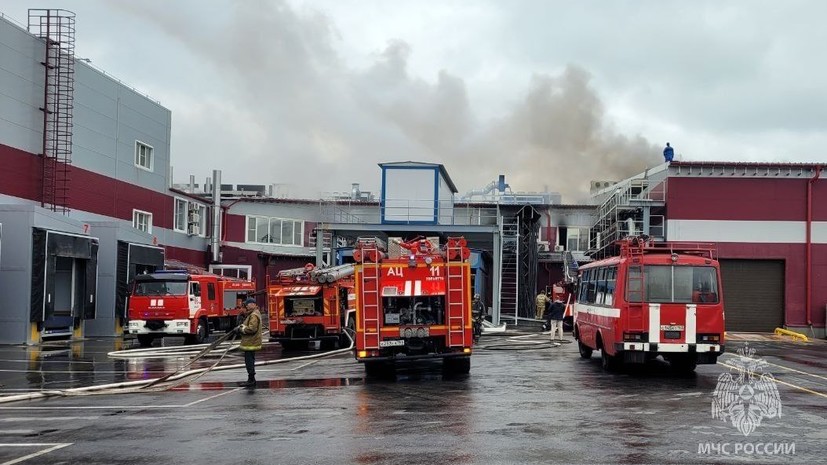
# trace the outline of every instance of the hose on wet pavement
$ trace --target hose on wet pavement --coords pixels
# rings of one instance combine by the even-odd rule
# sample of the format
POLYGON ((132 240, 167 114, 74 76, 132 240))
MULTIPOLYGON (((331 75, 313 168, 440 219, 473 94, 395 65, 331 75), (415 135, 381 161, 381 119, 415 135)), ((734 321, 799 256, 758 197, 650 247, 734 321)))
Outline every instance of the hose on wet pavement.
MULTIPOLYGON (((229 332, 199 352, 194 359, 175 372, 156 379, 140 380, 61 390, 50 390, 0 397, 0 404, 21 401, 57 397, 101 395, 124 393, 158 392, 172 389, 179 385, 191 382, 212 371, 217 371, 244 368, 245 364, 218 365, 227 353, 236 346, 230 345, 216 362, 210 367, 181 371, 209 353, 235 333, 229 332), (172 384, 160 384, 170 382, 172 384)), ((281 359, 256 362, 255 366, 264 366, 333 356, 353 351, 354 341, 349 329, 344 332, 350 341, 349 347, 339 349, 322 353, 281 359)))
MULTIPOLYGON (((571 344, 571 340, 552 340, 545 337, 538 339, 527 339, 527 338, 539 336, 550 336, 550 332, 534 333, 526 332, 521 334, 507 333, 501 335, 506 337, 504 342, 500 341, 494 344, 478 345, 475 349, 480 350, 522 351, 535 351, 559 348, 564 344, 571 344)), ((490 335, 484 335, 486 338, 490 335)))

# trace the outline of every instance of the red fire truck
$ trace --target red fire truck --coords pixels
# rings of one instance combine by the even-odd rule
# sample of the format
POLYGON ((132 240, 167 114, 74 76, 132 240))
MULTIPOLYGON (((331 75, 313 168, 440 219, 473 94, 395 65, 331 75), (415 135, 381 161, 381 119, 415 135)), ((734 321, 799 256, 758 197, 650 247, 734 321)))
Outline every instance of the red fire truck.
POLYGON ((184 336, 187 343, 204 343, 210 331, 232 329, 236 324, 236 319, 244 300, 255 292, 255 283, 211 274, 192 274, 185 271, 177 271, 169 270, 136 276, 129 301, 128 316, 128 333, 136 335, 141 346, 149 346, 154 338, 168 336, 184 336))
POLYGON ((270 319, 270 340, 279 342, 285 350, 307 348, 310 341, 320 341, 322 349, 332 349, 337 345, 344 347, 350 346, 350 338, 344 333, 348 325, 352 329, 354 325, 355 299, 353 278, 354 264, 349 264, 327 268, 315 268, 311 263, 304 267, 281 271, 274 280, 268 282, 268 303, 270 319))
POLYGON ((582 358, 590 358, 593 350, 600 350, 604 369, 614 369, 625 363, 643 363, 660 355, 676 369, 682 371, 693 371, 697 364, 714 364, 724 351, 724 310, 719 266, 714 245, 703 243, 656 243, 643 236, 618 241, 620 255, 581 266, 579 270, 579 286, 574 315, 574 332, 582 358))
POLYGON ((434 241, 420 238, 405 242, 395 240, 399 253, 389 253, 383 241, 375 238, 360 238, 354 251, 356 262, 356 360, 365 364, 367 375, 385 374, 397 362, 437 358, 443 358, 443 369, 448 373, 469 373, 472 347, 471 287, 469 259, 470 253, 464 238, 451 236, 441 250, 434 241))

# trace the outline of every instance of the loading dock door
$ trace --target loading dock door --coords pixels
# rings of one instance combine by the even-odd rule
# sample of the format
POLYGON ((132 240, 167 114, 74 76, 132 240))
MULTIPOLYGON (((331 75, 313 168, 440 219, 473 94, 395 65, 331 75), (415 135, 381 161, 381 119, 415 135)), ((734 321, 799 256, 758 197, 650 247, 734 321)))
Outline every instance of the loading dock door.
POLYGON ((150 273, 164 269, 164 248, 118 241, 118 251, 116 277, 117 281, 116 288, 116 297, 115 316, 125 321, 127 301, 130 290, 129 286, 137 274, 150 273))
POLYGON ((784 319, 784 262, 780 260, 750 260, 720 259, 727 331, 762 332, 771 332, 776 328, 782 326, 784 319))
POLYGON ((75 319, 91 319, 95 317, 96 302, 98 238, 33 228, 32 279, 30 317, 31 322, 43 323, 43 328, 66 328, 75 319))

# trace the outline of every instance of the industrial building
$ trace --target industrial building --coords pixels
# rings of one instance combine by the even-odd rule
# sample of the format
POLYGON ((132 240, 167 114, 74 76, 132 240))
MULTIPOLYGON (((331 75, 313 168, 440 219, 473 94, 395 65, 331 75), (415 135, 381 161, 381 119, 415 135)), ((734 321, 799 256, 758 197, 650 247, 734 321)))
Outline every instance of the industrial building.
POLYGON ((5 167, 0 173, 0 343, 37 343, 48 337, 116 336, 122 333, 129 283, 136 274, 155 270, 166 265, 195 266, 263 283, 280 270, 311 262, 332 264, 347 259, 348 250, 358 236, 464 236, 473 250, 474 285, 497 319, 514 322, 533 317, 534 296, 581 263, 610 253, 613 240, 635 233, 671 241, 715 242, 722 265, 729 331, 769 331, 782 325, 824 337, 827 291, 821 283, 827 266, 827 192, 818 164, 667 162, 626 180, 592 182, 592 203, 566 206, 557 193, 516 193, 505 182, 505 176, 460 198, 445 164, 410 161, 382 163, 376 172, 382 187, 378 199, 354 186, 350 194, 315 200, 277 198, 264 186, 222 184, 218 165, 212 179, 204 185, 172 183, 170 150, 171 112, 167 108, 73 56, 74 14, 60 10, 31 10, 28 28, 0 17, 0 159, 5 167))

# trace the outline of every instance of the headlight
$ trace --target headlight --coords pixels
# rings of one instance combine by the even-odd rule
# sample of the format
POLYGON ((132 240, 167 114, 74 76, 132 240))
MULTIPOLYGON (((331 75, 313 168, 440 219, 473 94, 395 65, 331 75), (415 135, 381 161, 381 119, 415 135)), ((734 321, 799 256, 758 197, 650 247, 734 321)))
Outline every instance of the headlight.
POLYGON ((419 327, 416 332, 417 337, 422 338, 426 336, 426 333, 425 328, 419 327))
POLYGON ((413 332, 412 328, 406 328, 404 332, 404 336, 405 338, 409 338, 413 336, 413 332))

